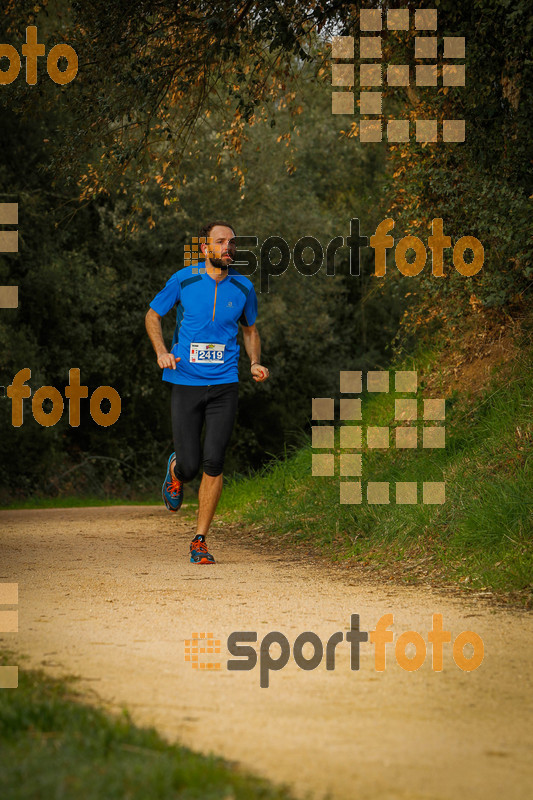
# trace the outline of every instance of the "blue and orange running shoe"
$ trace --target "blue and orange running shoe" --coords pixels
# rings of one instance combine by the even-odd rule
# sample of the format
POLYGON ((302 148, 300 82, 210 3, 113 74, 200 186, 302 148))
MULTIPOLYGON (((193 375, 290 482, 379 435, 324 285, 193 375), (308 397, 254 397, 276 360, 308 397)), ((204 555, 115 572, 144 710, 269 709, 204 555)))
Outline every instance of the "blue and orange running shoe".
POLYGON ((205 536, 197 534, 190 544, 190 562, 196 564, 214 564, 215 562, 214 558, 208 551, 205 541, 205 536))
POLYGON ((178 511, 182 504, 183 498, 183 483, 177 479, 172 475, 170 467, 173 460, 175 460, 175 451, 169 458, 167 468, 167 473, 162 488, 162 497, 166 506, 169 511, 174 512, 178 511))

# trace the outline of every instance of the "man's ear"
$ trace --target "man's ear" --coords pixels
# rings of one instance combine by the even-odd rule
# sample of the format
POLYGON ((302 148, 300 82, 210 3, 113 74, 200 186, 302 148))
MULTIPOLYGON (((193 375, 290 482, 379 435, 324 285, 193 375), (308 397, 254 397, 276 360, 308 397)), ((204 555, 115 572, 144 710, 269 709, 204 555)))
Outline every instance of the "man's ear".
POLYGON ((204 256, 207 256, 208 252, 208 248, 211 243, 211 241, 209 237, 207 237, 206 241, 200 243, 200 247, 201 251, 204 256))

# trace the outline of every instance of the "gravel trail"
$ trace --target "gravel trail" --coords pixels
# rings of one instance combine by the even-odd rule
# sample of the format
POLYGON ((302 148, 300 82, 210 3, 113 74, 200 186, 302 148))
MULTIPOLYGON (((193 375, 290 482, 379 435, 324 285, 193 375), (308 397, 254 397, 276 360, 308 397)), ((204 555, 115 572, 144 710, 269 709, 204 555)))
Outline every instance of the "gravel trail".
MULTIPOLYGON (((482 599, 454 597, 430 588, 400 587, 367 579, 356 567, 327 566, 322 561, 258 544, 219 524, 208 537, 217 565, 196 567, 188 562, 188 546, 194 526, 191 511, 171 516, 162 506, 0 511, 0 581, 19 583, 19 632, 1 634, 0 644, 28 657, 19 666, 42 667, 53 675, 76 674, 89 700, 115 712, 127 707, 136 723, 154 725, 161 734, 199 751, 216 753, 274 781, 288 784, 296 796, 348 800, 454 800, 458 797, 510 800, 527 797, 533 784, 533 740, 531 718, 533 640, 530 614, 491 608, 482 599), (312 672, 298 668, 292 654, 294 639, 306 630, 316 633, 325 645, 332 633, 349 631, 351 614, 358 614, 362 631, 373 631, 382 614, 393 613, 394 644, 386 644, 387 669, 376 672, 373 643, 360 644, 360 670, 350 669, 350 644, 342 640, 336 647, 335 670, 326 670, 326 657, 312 672), (431 645, 419 670, 406 672, 395 660, 395 642, 403 631, 418 631, 427 643, 433 613, 440 613, 453 641, 464 629, 476 632, 484 642, 484 661, 478 669, 464 672, 454 663, 451 644, 444 644, 443 671, 432 670, 431 645), (256 651, 265 664, 259 643, 271 630, 283 633, 292 647, 289 661, 282 670, 269 672, 269 688, 260 688, 260 664, 248 671, 228 671, 227 637, 234 631, 258 631, 256 651), (203 631, 221 641, 220 668, 194 668, 185 658, 184 643, 203 631)), ((303 647, 303 657, 311 658, 312 645, 303 647)), ((278 658, 280 647, 271 645, 272 658, 278 658)), ((212 663, 217 654, 198 656, 212 663)))

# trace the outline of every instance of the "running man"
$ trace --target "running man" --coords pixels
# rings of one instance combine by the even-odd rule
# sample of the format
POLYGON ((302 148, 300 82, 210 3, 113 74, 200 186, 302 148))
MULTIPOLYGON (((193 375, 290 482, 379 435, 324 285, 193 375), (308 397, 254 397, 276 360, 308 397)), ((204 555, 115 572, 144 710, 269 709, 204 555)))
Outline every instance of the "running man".
POLYGON ((200 249, 205 258, 195 266, 186 266, 175 273, 151 302, 145 320, 146 329, 155 351, 159 367, 163 369, 162 379, 172 385, 171 406, 174 451, 169 458, 161 495, 170 512, 178 511, 183 501, 183 484, 196 477, 202 460, 203 474, 198 496, 199 505, 196 534, 190 545, 190 561, 196 564, 214 564, 214 557, 208 552, 206 537, 222 491, 224 456, 230 439, 238 405, 238 362, 240 349, 237 343, 238 323, 241 323, 245 348, 251 363, 251 373, 255 382, 264 382, 269 376, 269 370, 260 364, 260 337, 255 325, 257 313, 257 298, 252 282, 231 266, 235 255, 235 232, 230 224, 217 220, 205 226, 199 233, 200 249), (162 335, 161 318, 177 304, 176 326, 170 352, 166 348, 162 335), (205 437, 202 455, 200 438, 205 423, 205 437))

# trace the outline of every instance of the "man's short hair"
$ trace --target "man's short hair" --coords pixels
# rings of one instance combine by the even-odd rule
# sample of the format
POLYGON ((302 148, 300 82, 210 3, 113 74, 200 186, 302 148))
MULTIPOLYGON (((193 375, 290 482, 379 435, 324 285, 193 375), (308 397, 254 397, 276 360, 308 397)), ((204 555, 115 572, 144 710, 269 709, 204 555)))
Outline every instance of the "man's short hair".
POLYGON ((199 232, 199 238, 207 240, 208 237, 213 227, 218 226, 223 226, 231 229, 235 235, 236 232, 233 225, 226 221, 219 220, 215 220, 203 226, 199 232))

